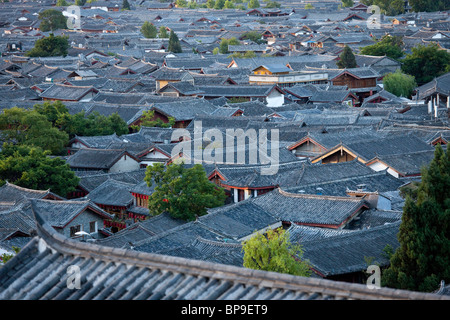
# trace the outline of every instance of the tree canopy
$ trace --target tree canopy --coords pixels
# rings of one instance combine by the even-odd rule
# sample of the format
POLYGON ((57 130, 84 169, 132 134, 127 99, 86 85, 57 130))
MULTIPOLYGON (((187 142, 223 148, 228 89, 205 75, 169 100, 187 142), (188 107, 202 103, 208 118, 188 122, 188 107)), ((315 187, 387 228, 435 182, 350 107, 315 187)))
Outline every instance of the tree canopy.
POLYGON ((26 145, 14 145, 5 143, 0 154, 0 184, 3 185, 7 181, 23 187, 38 190, 45 190, 49 189, 53 192, 65 198, 69 192, 74 191, 79 181, 79 179, 62 158, 54 157, 49 157, 50 151, 45 151, 40 148, 26 145))
POLYGON ((402 64, 402 71, 410 75, 414 76, 418 84, 421 85, 430 81, 450 71, 450 53, 440 49, 440 47, 435 43, 431 43, 427 45, 423 45, 419 44, 411 49, 412 53, 407 54, 405 58, 401 60, 402 64))
POLYGON ((405 74, 399 70, 395 71, 397 72, 387 74, 383 79, 384 89, 389 92, 397 96, 401 97, 411 98, 413 92, 417 85, 415 80, 413 76, 405 74))
POLYGON ((174 53, 181 53, 182 51, 181 45, 177 35, 172 29, 169 36, 169 38, 168 51, 174 53))
POLYGON ((241 40, 245 40, 247 39, 252 41, 258 44, 261 44, 267 42, 262 38, 262 34, 256 31, 249 31, 245 33, 240 37, 241 40))
POLYGON ((450 151, 446 151, 438 144, 435 149, 434 158, 429 165, 422 169, 422 178, 416 192, 409 192, 406 197, 398 238, 400 246, 390 258, 390 266, 382 275, 382 285, 394 288, 430 292, 438 289, 440 281, 444 280, 447 284, 450 280, 450 151))
POLYGON ((0 128, 3 142, 11 143, 21 145, 25 145, 39 147, 44 150, 48 150, 53 154, 60 154, 68 141, 68 134, 53 127, 52 122, 47 119, 47 117, 33 110, 28 110, 16 107, 4 110, 0 115, 0 128))
POLYGON ((33 57, 38 57, 61 56, 66 56, 68 52, 69 46, 68 40, 68 36, 55 36, 51 33, 48 37, 45 37, 41 39, 36 40, 35 45, 31 50, 26 53, 26 56, 33 57))
POLYGON ((341 69, 346 68, 353 68, 357 67, 356 60, 356 59, 351 49, 348 45, 346 45, 343 50, 340 56, 340 60, 335 64, 341 69))
POLYGON ((115 133, 119 135, 125 134, 129 132, 127 123, 116 113, 107 116, 94 112, 86 116, 84 112, 74 114, 70 114, 65 105, 58 101, 51 103, 47 101, 41 104, 35 104, 32 109, 26 109, 15 107, 3 110, 0 114, 0 119, 1 141, 21 145, 26 145, 38 147, 49 151, 54 155, 61 154, 70 139, 76 135, 83 136, 90 136, 109 135, 115 133))
POLYGON ((156 38, 158 30, 157 29, 153 24, 148 21, 145 21, 141 27, 141 29, 140 29, 142 33, 145 38, 156 38))
POLYGON ((224 190, 208 180, 205 170, 201 165, 197 164, 188 169, 183 163, 178 164, 174 163, 167 165, 157 163, 152 166, 147 167, 146 171, 145 180, 148 186, 154 186, 154 191, 149 197, 149 209, 151 214, 156 215, 167 212, 174 218, 182 219, 188 221, 195 220, 196 216, 201 216, 207 214, 207 209, 223 205, 226 197, 224 190))
POLYGON ((134 126, 133 129, 138 131, 141 126, 150 127, 156 127, 169 128, 174 126, 175 124, 175 120, 173 117, 169 117, 169 122, 165 123, 159 118, 155 118, 155 114, 154 110, 147 110, 143 112, 141 119, 141 124, 138 126, 134 126))
MULTIPOLYGON (((362 3, 369 6, 371 5, 375 5, 379 7, 382 13, 384 13, 390 16, 394 16, 405 12, 404 1, 402 0, 361 0, 361 4, 362 3)), ((450 3, 446 0, 409 0, 409 5, 411 5, 413 11, 418 12, 426 12, 445 11, 450 9, 450 3)))
POLYGON ((385 35, 378 41, 374 44, 361 48, 360 53, 364 55, 383 56, 389 57, 393 59, 397 59, 401 58, 404 54, 402 49, 403 43, 401 36, 395 36, 385 35))
POLYGON ((274 229, 269 229, 265 234, 257 233, 249 239, 243 242, 244 260, 244 267, 252 269, 284 273, 300 276, 310 276, 311 272, 308 262, 302 260, 303 253, 302 246, 291 244, 289 237, 289 233, 282 228, 274 229))
POLYGON ((63 15, 61 11, 54 9, 48 9, 39 13, 38 18, 41 22, 39 26, 39 29, 44 32, 53 31, 55 31, 59 29, 65 29, 67 26, 67 18, 63 15))

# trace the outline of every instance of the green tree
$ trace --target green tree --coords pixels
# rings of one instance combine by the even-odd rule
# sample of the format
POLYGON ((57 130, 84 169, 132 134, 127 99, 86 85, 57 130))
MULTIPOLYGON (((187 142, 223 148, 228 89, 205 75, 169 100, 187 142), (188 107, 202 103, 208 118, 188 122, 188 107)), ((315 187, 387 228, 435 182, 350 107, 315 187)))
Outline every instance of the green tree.
POLYGON ((123 0, 122 3, 122 9, 125 10, 130 10, 131 8, 130 9, 130 5, 128 1, 129 0, 123 0))
POLYGON ((172 29, 169 36, 169 38, 168 51, 174 53, 181 53, 182 51, 181 45, 177 35, 172 29))
POLYGON ((53 9, 48 9, 39 13, 38 18, 41 22, 39 26, 40 30, 44 32, 51 31, 55 31, 59 29, 65 29, 67 26, 67 18, 61 13, 63 12, 53 9))
POLYGON ((336 64, 340 69, 345 68, 353 68, 357 67, 356 60, 354 55, 351 49, 348 45, 346 45, 343 50, 340 56, 340 59, 336 64))
POLYGON ((208 180, 205 170, 201 165, 197 164, 188 169, 183 163, 179 164, 173 163, 166 166, 163 164, 158 163, 151 166, 147 167, 145 178, 148 186, 155 185, 154 191, 149 197, 149 209, 152 214, 157 215, 167 211, 173 218, 182 219, 188 221, 195 220, 196 216, 201 216, 207 214, 207 209, 223 205, 226 197, 224 190, 208 180))
MULTIPOLYGON (((127 123, 115 112, 108 116, 101 115, 97 112, 94 112, 86 116, 84 112, 80 112, 75 114, 70 114, 65 105, 58 101, 52 103, 47 101, 42 104, 35 104, 32 111, 20 110, 18 114, 24 113, 25 114, 32 112, 36 113, 45 118, 52 126, 53 130, 57 129, 63 134, 67 134, 70 140, 76 135, 83 136, 90 136, 109 135, 115 133, 118 135, 122 135, 129 132, 127 123)), ((8 130, 4 131, 4 134, 14 134, 14 131, 10 130, 16 128, 9 126, 8 130)), ((8 116, 4 115, 7 122, 12 120, 12 110, 8 116)), ((38 125, 42 128, 46 128, 48 124, 38 125)), ((0 123, 2 123, 2 115, 0 115, 0 123)), ((21 126, 17 128, 21 131, 21 126)))
POLYGON ((4 184, 7 181, 23 187, 38 190, 45 190, 49 189, 53 192, 65 198, 69 192, 74 191, 79 182, 79 178, 74 173, 66 162, 58 157, 49 157, 50 151, 43 151, 42 148, 23 145, 14 145, 5 143, 0 154, 0 184, 4 184))
POLYGON ((174 126, 175 124, 175 120, 173 117, 169 117, 168 121, 167 123, 163 122, 160 118, 155 118, 155 114, 154 110, 147 110, 143 112, 141 119, 141 124, 138 126, 134 126, 133 129, 138 131, 141 126, 148 127, 156 127, 169 128, 174 126))
POLYGON ((168 35, 166 27, 162 26, 159 29, 158 37, 161 38, 169 38, 169 33, 168 35))
POLYGON ((422 178, 417 191, 416 199, 407 196, 403 211, 402 220, 398 235, 400 246, 391 257, 389 268, 384 271, 381 278, 383 286, 402 289, 429 292, 438 289, 440 281, 444 280, 447 284, 450 280, 450 151, 446 151, 438 144, 435 149, 434 158, 428 166, 422 168, 422 178))
POLYGON ((179 8, 184 8, 188 6, 188 4, 186 0, 176 0, 176 6, 179 8))
POLYGON ((342 0, 342 6, 345 7, 353 7, 354 5, 354 1, 352 0, 342 0))
POLYGON ((20 248, 15 246, 12 246, 12 248, 14 252, 13 254, 5 253, 1 255, 0 256, 0 266, 5 264, 11 259, 19 252, 20 252, 20 248))
POLYGON ((404 53, 402 49, 403 45, 402 37, 396 36, 384 35, 377 43, 361 48, 360 53, 364 55, 383 56, 387 56, 393 59, 398 59, 402 57, 404 53))
POLYGON ((141 27, 141 32, 145 38, 156 38, 157 33, 157 29, 156 28, 153 24, 148 21, 145 21, 141 27))
POLYGON ((56 5, 57 6, 69 6, 69 3, 65 0, 57 0, 56 5))
POLYGON ((225 54, 229 53, 228 48, 229 43, 228 39, 223 38, 220 43, 219 46, 219 51, 221 54, 225 54))
POLYGON ((225 0, 215 0, 214 9, 218 10, 223 9, 225 4, 225 0))
POLYGON ((68 52, 69 46, 68 40, 68 36, 55 36, 51 33, 48 37, 45 37, 41 39, 36 40, 34 48, 27 52, 25 56, 32 57, 39 57, 62 56, 66 56, 68 52))
POLYGON ((209 9, 213 9, 215 5, 215 0, 207 0, 206 3, 207 8, 209 9))
POLYGON ((235 7, 235 3, 234 5, 233 1, 229 0, 226 0, 224 4, 224 8, 227 9, 234 9, 235 7))
POLYGON ((281 4, 279 2, 275 1, 268 1, 265 7, 268 8, 280 8, 281 6, 281 4))
POLYGON ((212 53, 215 55, 219 53, 219 49, 220 48, 216 47, 214 48, 212 53))
POLYGON ((34 110, 28 110, 16 107, 4 110, 0 115, 0 129, 2 132, 2 140, 3 142, 40 147, 44 150, 48 150, 53 154, 60 154, 68 141, 68 137, 67 133, 61 131, 54 127, 47 117, 34 110))
POLYGON ((240 38, 242 40, 250 40, 258 44, 266 43, 264 42, 266 41, 262 38, 262 34, 256 31, 247 31, 249 32, 245 32, 240 38))
POLYGON ((414 11, 417 12, 431 12, 442 11, 446 11, 450 9, 450 2, 447 0, 409 0, 409 3, 414 11))
POLYGON ((314 7, 311 3, 307 3, 304 8, 305 9, 314 9, 314 7))
POLYGON ((246 268, 290 274, 300 276, 310 276, 311 274, 309 263, 302 260, 303 252, 301 245, 294 245, 290 242, 289 233, 281 228, 276 229, 269 229, 265 234, 257 233, 249 239, 243 242, 244 261, 243 266, 246 268))
POLYGON ((260 4, 258 0, 249 0, 248 5, 248 7, 249 9, 258 8, 260 7, 260 4))
POLYGON ((415 80, 413 76, 405 74, 399 70, 395 71, 397 72, 387 74, 383 79, 384 89, 389 92, 397 96, 402 97, 410 98, 413 92, 417 85, 415 80))
POLYGON ((48 121, 52 123, 53 126, 55 126, 58 120, 62 115, 67 113, 68 114, 69 112, 67 108, 61 101, 57 101, 53 102, 45 101, 44 103, 40 104, 36 104, 33 106, 33 110, 46 117, 48 121))
POLYGON ((440 49, 440 47, 435 43, 431 43, 425 46, 420 44, 412 48, 412 52, 405 57, 402 61, 402 71, 410 75, 414 76, 418 84, 421 85, 430 81, 437 77, 443 75, 450 66, 450 53, 440 49))

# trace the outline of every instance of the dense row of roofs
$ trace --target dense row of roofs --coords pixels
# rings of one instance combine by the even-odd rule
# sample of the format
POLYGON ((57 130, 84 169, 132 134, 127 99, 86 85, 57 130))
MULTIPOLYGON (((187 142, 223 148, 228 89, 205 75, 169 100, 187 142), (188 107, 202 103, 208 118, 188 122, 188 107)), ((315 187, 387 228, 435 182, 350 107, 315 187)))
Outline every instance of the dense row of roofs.
MULTIPOLYGON (((290 231, 291 241, 304 245, 305 257, 312 263, 314 277, 362 282, 366 256, 373 257, 382 266, 389 262, 380 254, 388 243, 395 249, 403 202, 398 189, 420 177, 420 167, 432 160, 435 143, 446 145, 450 137, 448 122, 449 73, 419 88, 419 95, 413 100, 397 97, 383 90, 380 85, 383 75, 400 67, 390 58, 356 55, 358 69, 336 69, 336 59, 343 43, 356 45, 367 39, 364 35, 317 35, 330 25, 301 24, 296 31, 270 27, 262 30, 267 38, 289 33, 287 41, 298 39, 297 51, 276 50, 272 57, 245 59, 209 55, 167 54, 162 41, 143 41, 140 51, 135 28, 128 33, 130 39, 124 52, 123 41, 111 34, 88 36, 89 48, 72 48, 68 57, 29 59, 20 55, 26 46, 3 58, 0 65, 1 96, 2 109, 17 106, 27 108, 44 101, 62 100, 72 114, 78 112, 108 114, 116 112, 129 124, 130 133, 122 136, 76 137, 69 142, 70 155, 64 158, 80 179, 78 190, 64 197, 45 191, 25 189, 9 183, 0 188, 0 249, 11 251, 13 246, 24 248, 23 259, 33 254, 38 238, 65 253, 60 237, 78 240, 77 255, 95 250, 125 249, 127 255, 154 253, 242 267, 242 242, 258 230, 282 226, 290 231), (210 181, 225 188, 228 198, 227 205, 209 210, 208 214, 192 222, 175 220, 164 214, 153 217, 147 208, 148 198, 153 192, 143 181, 146 166, 156 162, 169 163, 181 157, 190 162, 189 153, 172 152, 180 142, 195 141, 195 121, 201 122, 203 132, 213 128, 227 134, 226 129, 261 130, 279 129, 277 175, 261 175, 261 164, 210 162, 202 163, 210 181), (174 128, 141 127, 137 132, 143 112, 151 109, 163 123, 174 117, 174 128), (99 243, 102 249, 79 240, 99 243), (176 128, 184 128, 183 134, 173 134, 176 128), (32 239, 37 229, 40 237, 32 239), (329 256, 337 258, 330 264, 329 256)), ((226 20, 180 17, 157 13, 153 22, 185 28, 186 36, 213 42, 228 31, 217 28, 226 20)), ((114 25, 114 13, 95 11, 99 20, 109 19, 114 25)), ((231 150, 237 160, 237 153, 255 151, 249 142, 243 149, 231 150)), ((332 33, 341 33, 352 26, 339 23, 332 33)), ((444 39, 448 33, 430 31, 429 37, 444 39)), ((248 20, 262 17, 263 9, 249 13, 248 20)), ((295 20, 301 12, 297 10, 283 21, 295 20)), ((38 287, 33 291, 33 298, 45 291, 45 287, 38 287)), ((435 22, 446 19, 446 14, 436 13, 435 22)), ((13 297, 11 286, 0 297, 13 297)), ((80 34, 68 33, 76 45, 80 34)), ((245 18, 235 12, 232 21, 245 18)), ((306 23, 315 16, 311 13, 303 19, 306 23)), ((418 33, 427 31, 405 27, 418 33)), ((57 295, 54 289, 46 297, 57 295)), ((135 12, 116 13, 126 16, 135 12)), ((61 291, 60 297, 70 295, 61 291)))

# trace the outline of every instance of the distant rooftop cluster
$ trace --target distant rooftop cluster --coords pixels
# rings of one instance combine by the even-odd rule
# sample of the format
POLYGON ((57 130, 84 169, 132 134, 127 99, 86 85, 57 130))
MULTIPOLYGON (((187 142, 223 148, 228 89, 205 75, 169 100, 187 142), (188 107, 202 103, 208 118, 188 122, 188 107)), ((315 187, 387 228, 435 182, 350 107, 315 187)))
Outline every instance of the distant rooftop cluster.
POLYGON ((436 43, 441 50, 450 51, 450 12, 407 12, 396 17, 383 15, 378 28, 370 27, 367 6, 358 3, 343 9, 340 1, 310 1, 315 9, 306 9, 303 1, 283 1, 281 8, 269 8, 261 1, 261 8, 215 10, 178 8, 174 2, 130 1, 130 10, 122 10, 122 0, 93 1, 80 7, 80 29, 56 29, 53 34, 68 36, 69 48, 67 56, 29 57, 25 53, 50 32, 40 30, 39 13, 47 9, 66 10, 51 0, 0 3, 0 110, 16 107, 27 109, 45 102, 63 102, 70 114, 105 115, 118 114, 127 124, 129 133, 94 136, 75 135, 66 147, 67 155, 60 156, 80 179, 76 190, 67 195, 21 187, 10 181, 0 187, 0 254, 21 251, 0 269, 0 300, 42 299, 193 299, 273 299, 449 299, 447 283, 431 294, 384 288, 372 290, 365 285, 368 256, 383 268, 390 264, 383 251, 386 247, 399 248, 398 235, 405 201, 400 190, 421 180, 421 169, 432 161, 437 143, 446 148, 450 137, 450 72, 436 77, 431 81, 417 86, 410 97, 397 96, 384 89, 383 78, 401 68, 401 62, 387 56, 363 55, 360 50, 386 35, 401 36, 406 54, 418 44, 436 43), (243 145, 218 147, 231 158, 200 161, 210 182, 226 190, 227 202, 190 222, 173 218, 166 212, 156 215, 148 209, 148 202, 155 189, 144 181, 146 168, 156 163, 167 165, 182 159, 192 166, 193 154, 179 151, 180 143, 192 142, 203 150, 215 142, 206 137, 213 130, 227 137, 233 132, 277 133, 277 138, 263 144, 276 154, 276 173, 268 175, 261 172, 275 163, 245 161, 263 145, 244 140, 243 145), (301 245, 313 272, 310 278, 243 269, 242 243, 258 232, 280 227, 289 232, 290 242, 301 245), (169 52, 169 38, 145 38, 139 29, 146 21, 177 34, 183 52, 169 52), (90 269, 81 279, 82 290, 66 289, 67 267, 74 264, 90 269), (353 50, 357 66, 339 69, 340 56, 346 46, 353 50), (222 41, 234 38, 241 44, 227 46, 227 53, 216 52, 222 41), (143 120, 150 113, 161 126, 148 126, 143 120), (254 31, 259 39, 244 37, 254 31))

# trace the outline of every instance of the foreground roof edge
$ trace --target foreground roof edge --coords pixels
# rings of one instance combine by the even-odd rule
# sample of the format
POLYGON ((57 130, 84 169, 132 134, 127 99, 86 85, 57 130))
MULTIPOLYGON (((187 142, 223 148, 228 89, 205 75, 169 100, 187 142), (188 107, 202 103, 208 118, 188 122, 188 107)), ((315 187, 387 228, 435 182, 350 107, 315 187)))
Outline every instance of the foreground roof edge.
MULTIPOLYGON (((145 271, 159 270, 165 273, 175 274, 179 277, 188 277, 201 278, 207 281, 216 281, 222 285, 217 287, 222 297, 227 298, 236 286, 249 287, 256 287, 260 291, 272 292, 277 291, 302 295, 318 299, 386 300, 450 300, 450 296, 386 288, 371 289, 364 285, 316 278, 310 278, 272 272, 263 271, 184 258, 103 246, 93 243, 81 242, 64 237, 55 230, 36 213, 37 235, 12 259, 0 269, 0 287, 6 285, 6 288, 2 288, 5 296, 0 293, 0 299, 15 299, 14 283, 20 282, 30 273, 14 273, 28 255, 34 254, 33 258, 42 257, 46 251, 51 261, 54 254, 73 259, 91 259, 119 266, 127 265, 145 271), (229 288, 224 290, 224 284, 228 284, 229 288), (15 274, 18 278, 8 279, 15 274), (8 297, 8 292, 13 294, 8 297)), ((60 285, 52 280, 55 288, 44 288, 47 293, 60 285)), ((30 272, 39 277, 39 270, 30 272)), ((42 297, 32 294, 33 299, 39 299, 42 297)), ((203 289, 194 287, 190 289, 200 291, 203 289)), ((56 274, 53 276, 59 279, 60 275, 56 274)), ((27 282, 32 282, 32 279, 26 278, 27 282)), ((106 291, 115 289, 106 287, 106 291)), ((20 294, 17 299, 22 299, 20 294)))

